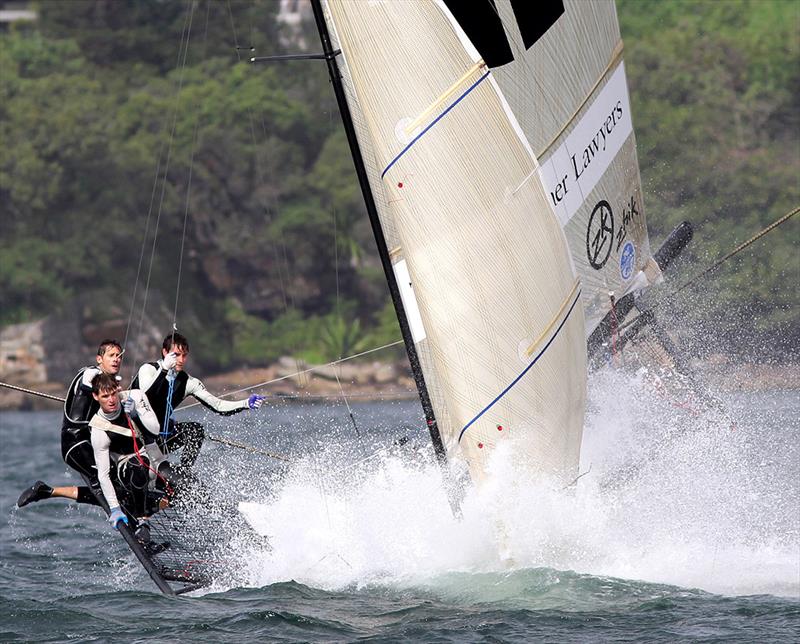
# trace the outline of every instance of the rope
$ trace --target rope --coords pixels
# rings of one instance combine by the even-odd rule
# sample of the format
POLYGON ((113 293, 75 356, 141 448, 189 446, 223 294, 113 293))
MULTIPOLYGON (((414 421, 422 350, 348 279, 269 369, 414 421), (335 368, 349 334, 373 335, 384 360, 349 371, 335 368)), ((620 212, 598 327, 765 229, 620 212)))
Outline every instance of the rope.
POLYGON ((0 382, 0 386, 13 390, 36 396, 60 402, 65 402, 65 398, 60 397, 13 385, 4 382, 0 382))
MULTIPOLYGON (((651 312, 680 293, 684 290, 715 270, 725 262, 788 220, 800 211, 800 207, 796 207, 738 246, 715 262, 710 266, 690 279, 671 293, 665 296, 651 307, 640 312, 640 315, 651 312)), ((620 327, 619 331, 623 330, 635 322, 641 316, 637 316, 620 327)))
POLYGON ((340 381, 337 370, 334 368, 334 374, 336 378, 337 384, 339 388, 341 396, 345 403, 347 408, 350 419, 356 432, 356 434, 360 439, 360 433, 346 395, 340 381))
POLYGON ((264 450, 228 439, 206 435, 209 439, 224 445, 247 451, 254 454, 258 454, 270 457, 271 458, 288 462, 292 462, 292 459, 285 455, 264 450))
POLYGON ((167 373, 168 387, 168 392, 164 420, 161 435, 165 440, 169 435, 169 424, 173 411, 173 405, 172 401, 173 399, 175 375, 174 373, 167 373))

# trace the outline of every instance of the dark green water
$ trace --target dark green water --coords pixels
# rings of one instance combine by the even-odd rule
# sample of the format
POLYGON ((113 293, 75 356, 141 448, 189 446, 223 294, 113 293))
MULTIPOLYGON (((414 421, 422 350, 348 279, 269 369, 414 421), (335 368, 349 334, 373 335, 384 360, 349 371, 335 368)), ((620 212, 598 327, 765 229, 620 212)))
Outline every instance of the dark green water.
POLYGON ((0 510, 2 517, 0 580, 0 641, 414 641, 437 642, 504 641, 711 641, 724 642, 797 641, 800 637, 800 567, 797 392, 740 395, 732 402, 741 421, 735 429, 709 426, 660 448, 655 455, 641 443, 658 426, 683 421, 656 403, 632 413, 615 392, 593 388, 591 394, 595 409, 587 427, 582 470, 591 469, 575 493, 526 487, 500 476, 508 484, 468 496, 460 522, 450 517, 414 403, 373 403, 353 406, 361 437, 355 436, 344 405, 280 406, 247 417, 205 418, 213 432, 293 456, 297 461, 284 470, 260 457, 208 444, 199 465, 218 493, 242 498, 245 515, 272 540, 272 553, 237 552, 242 569, 200 597, 161 597, 96 510, 53 501, 14 510, 18 491, 38 477, 52 484, 74 482, 59 459, 57 413, 0 413, 0 510), (634 462, 647 457, 646 469, 625 486, 599 485, 620 464, 621 454, 634 462), (411 432, 412 444, 371 457, 375 449, 411 432))

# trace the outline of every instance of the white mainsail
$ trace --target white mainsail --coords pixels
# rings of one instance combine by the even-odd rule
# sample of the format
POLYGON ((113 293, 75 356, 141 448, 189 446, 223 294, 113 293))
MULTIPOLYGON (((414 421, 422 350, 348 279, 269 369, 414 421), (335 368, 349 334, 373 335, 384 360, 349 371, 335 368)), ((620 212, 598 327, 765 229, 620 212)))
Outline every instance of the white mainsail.
POLYGON ((500 441, 514 441, 516 454, 532 471, 568 480, 576 474, 584 415, 586 364, 585 335, 579 285, 561 226, 538 175, 538 163, 486 66, 476 64, 447 9, 433 2, 353 2, 330 0, 327 4, 328 25, 343 55, 342 67, 350 107, 425 378, 448 455, 465 458, 475 481, 484 478, 487 459, 500 441))

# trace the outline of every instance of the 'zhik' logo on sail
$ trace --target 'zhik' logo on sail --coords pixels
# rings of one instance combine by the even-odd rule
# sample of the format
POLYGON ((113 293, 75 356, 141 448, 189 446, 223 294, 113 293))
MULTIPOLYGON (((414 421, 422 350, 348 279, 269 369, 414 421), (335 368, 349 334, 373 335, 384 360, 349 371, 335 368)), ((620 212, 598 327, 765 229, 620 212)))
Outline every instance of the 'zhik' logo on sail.
POLYGON ((587 257, 591 266, 599 271, 606 263, 611 251, 614 234, 614 216, 610 205, 606 200, 601 200, 595 206, 590 216, 586 236, 586 245, 587 257))

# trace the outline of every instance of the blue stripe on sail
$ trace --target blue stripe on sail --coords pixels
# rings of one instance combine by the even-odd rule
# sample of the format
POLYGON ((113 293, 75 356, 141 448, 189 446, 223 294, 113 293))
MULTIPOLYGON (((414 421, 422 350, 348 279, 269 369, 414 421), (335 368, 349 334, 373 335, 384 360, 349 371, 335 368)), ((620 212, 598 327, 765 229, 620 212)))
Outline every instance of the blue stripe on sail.
POLYGON ((504 390, 472 419, 464 426, 459 435, 458 441, 460 441, 467 429, 492 407, 513 387, 517 384, 520 380, 536 363, 539 359, 546 351, 557 336, 564 325, 569 318, 572 311, 579 300, 582 292, 579 290, 576 297, 563 321, 561 322, 555 332, 545 345, 532 361, 504 390))
POLYGON ((476 81, 456 100, 443 112, 434 120, 418 135, 411 141, 406 146, 387 166, 380 175, 382 179, 388 171, 407 151, 439 121, 450 111, 486 78, 490 72, 488 71, 476 81))

